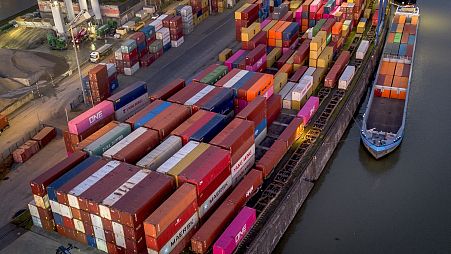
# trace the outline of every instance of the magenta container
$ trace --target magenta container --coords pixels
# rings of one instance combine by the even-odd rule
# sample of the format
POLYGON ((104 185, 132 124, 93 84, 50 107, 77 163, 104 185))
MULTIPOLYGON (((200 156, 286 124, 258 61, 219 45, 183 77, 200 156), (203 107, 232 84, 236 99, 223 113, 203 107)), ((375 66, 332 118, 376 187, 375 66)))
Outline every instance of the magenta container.
POLYGON ((68 129, 70 133, 78 135, 89 129, 92 126, 103 119, 108 117, 114 114, 114 107, 112 102, 105 100, 96 105, 78 116, 68 122, 68 129))
POLYGON ((268 18, 267 19, 262 22, 261 21, 260 28, 261 29, 262 29, 268 25, 272 20, 268 18))
POLYGON ((266 54, 262 56, 256 63, 251 66, 246 66, 246 70, 255 72, 259 71, 262 66, 264 66, 263 70, 264 69, 266 68, 267 55, 266 54))
POLYGON ((304 126, 305 126, 318 109, 319 103, 319 98, 314 96, 311 96, 299 112, 298 111, 297 117, 302 119, 303 121, 304 126))
POLYGON ((247 51, 243 50, 238 50, 237 52, 224 62, 224 65, 227 66, 229 71, 233 70, 232 69, 232 64, 242 55, 247 51))
POLYGON ((244 238, 255 223, 256 219, 256 210, 245 206, 239 213, 215 243, 213 247, 213 254, 231 254, 241 241, 244 238))
POLYGON ((263 96, 268 99, 274 94, 274 86, 271 86, 269 90, 267 90, 263 96))
POLYGON ((295 19, 298 20, 298 19, 301 20, 302 16, 302 7, 299 7, 295 12, 295 19))
POLYGON ((244 99, 236 99, 237 101, 238 112, 245 108, 248 104, 249 102, 244 99))

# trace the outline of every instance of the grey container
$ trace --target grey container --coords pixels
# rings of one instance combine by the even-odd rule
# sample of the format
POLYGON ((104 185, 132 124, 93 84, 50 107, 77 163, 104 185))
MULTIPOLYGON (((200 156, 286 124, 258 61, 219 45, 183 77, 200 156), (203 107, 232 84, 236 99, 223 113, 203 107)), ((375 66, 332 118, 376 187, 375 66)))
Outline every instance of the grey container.
POLYGON ((182 139, 177 136, 171 135, 157 147, 140 160, 136 165, 151 170, 155 170, 159 167, 172 156, 178 151, 182 148, 182 139))
POLYGON ((121 140, 126 136, 131 133, 131 127, 129 124, 121 123, 120 124, 87 146, 83 149, 86 152, 91 156, 96 155, 101 155, 106 151, 117 143, 121 140))

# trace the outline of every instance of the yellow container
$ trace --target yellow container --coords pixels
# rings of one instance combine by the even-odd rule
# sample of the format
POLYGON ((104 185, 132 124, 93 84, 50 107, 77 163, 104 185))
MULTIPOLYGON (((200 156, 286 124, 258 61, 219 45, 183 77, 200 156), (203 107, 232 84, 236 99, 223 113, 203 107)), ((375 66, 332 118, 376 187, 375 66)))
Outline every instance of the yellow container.
POLYGON ((350 26, 344 25, 342 27, 342 35, 343 37, 348 35, 349 27, 350 26))
POLYGON ((280 48, 274 48, 267 56, 267 67, 270 67, 281 57, 282 53, 282 49, 280 48))
POLYGON ((301 102, 300 101, 292 100, 291 103, 291 108, 293 109, 300 110, 301 106, 301 102))
POLYGON ((291 1, 290 4, 289 8, 290 8, 291 11, 293 11, 297 10, 300 6, 302 2, 303 1, 296 0, 295 1, 291 1))
POLYGON ((235 19, 236 19, 240 20, 241 18, 241 12, 243 11, 251 5, 248 3, 247 3, 245 4, 236 11, 235 12, 235 19))
POLYGON ((355 3, 355 0, 347 0, 347 3, 355 3))
POLYGON ((223 50, 219 55, 219 57, 218 57, 220 62, 224 62, 233 54, 232 49, 227 48, 223 50))
POLYGON ((276 40, 276 47, 280 47, 281 49, 282 45, 282 40, 276 40))
POLYGON ((309 58, 309 67, 317 67, 317 61, 319 60, 315 59, 309 58))
POLYGON ((176 180, 176 184, 179 188, 178 179, 178 175, 196 159, 203 153, 207 150, 210 145, 205 143, 200 143, 197 147, 188 154, 174 166, 171 170, 166 173, 172 177, 176 180))
POLYGON ((314 60, 318 59, 321 54, 323 50, 324 49, 320 48, 320 51, 312 51, 311 49, 309 57, 312 59, 316 59, 314 60))
POLYGON ((293 64, 293 70, 294 72, 298 70, 302 65, 303 67, 303 64, 293 64))
POLYGON ((286 63, 289 64, 293 64, 294 60, 295 53, 294 55, 293 53, 289 59, 288 59, 286 63))
POLYGON ((363 22, 359 22, 357 26, 357 31, 355 31, 359 34, 363 34, 365 30, 365 23, 363 22))
POLYGON ((371 15, 371 9, 365 9, 364 14, 364 18, 369 19, 371 15))
POLYGON ((333 54, 333 47, 328 46, 328 47, 325 48, 319 57, 317 62, 316 67, 325 68, 327 68, 332 58, 333 54))
POLYGON ((246 28, 242 28, 241 36, 241 40, 244 41, 250 41, 259 31, 260 33, 260 23, 256 22, 250 25, 250 26, 246 28))
POLYGON ((275 76, 274 77, 274 91, 275 93, 279 93, 280 91, 287 82, 288 80, 288 74, 283 72, 279 72, 281 71, 277 72, 275 76))

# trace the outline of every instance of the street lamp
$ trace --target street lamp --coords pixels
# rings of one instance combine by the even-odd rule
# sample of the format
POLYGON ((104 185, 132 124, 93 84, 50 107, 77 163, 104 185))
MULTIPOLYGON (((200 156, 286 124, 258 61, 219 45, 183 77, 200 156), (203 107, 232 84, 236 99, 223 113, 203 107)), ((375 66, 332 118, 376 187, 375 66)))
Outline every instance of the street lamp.
POLYGON ((91 18, 90 14, 85 10, 81 10, 79 14, 68 24, 72 39, 74 49, 75 53, 76 62, 79 76, 80 84, 82 92, 84 104, 85 103, 87 102, 85 91, 83 85, 81 70, 76 46, 75 40, 73 32, 73 28, 85 20, 91 18), (80 20, 83 16, 84 19, 80 20))

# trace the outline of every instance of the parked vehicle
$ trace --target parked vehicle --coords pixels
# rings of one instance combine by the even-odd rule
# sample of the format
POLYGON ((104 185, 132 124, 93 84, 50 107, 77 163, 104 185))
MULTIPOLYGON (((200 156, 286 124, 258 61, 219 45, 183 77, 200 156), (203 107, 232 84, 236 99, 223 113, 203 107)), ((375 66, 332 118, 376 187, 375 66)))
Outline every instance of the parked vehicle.
POLYGON ((105 44, 97 50, 90 53, 90 62, 94 63, 98 63, 99 62, 106 56, 111 53, 112 49, 112 44, 105 44))

